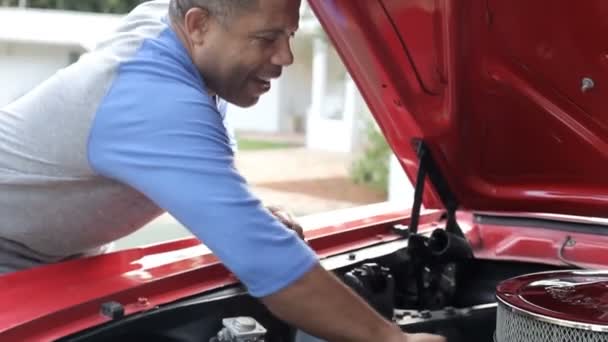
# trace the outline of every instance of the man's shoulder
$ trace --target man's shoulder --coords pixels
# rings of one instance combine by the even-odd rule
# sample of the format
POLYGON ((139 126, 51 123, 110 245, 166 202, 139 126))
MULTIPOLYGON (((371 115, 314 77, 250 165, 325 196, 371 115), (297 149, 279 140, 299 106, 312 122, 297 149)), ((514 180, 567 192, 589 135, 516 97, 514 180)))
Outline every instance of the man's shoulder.
POLYGON ((179 80, 177 76, 173 78, 154 77, 146 78, 146 75, 133 75, 125 74, 117 78, 101 104, 96 115, 101 116, 108 115, 117 121, 121 117, 126 120, 137 118, 145 119, 146 121, 160 119, 164 122, 189 120, 190 116, 200 119, 212 120, 217 123, 221 122, 222 116, 211 97, 205 92, 203 87, 188 79, 179 80))
POLYGON ((121 63, 112 88, 121 88, 123 92, 127 92, 134 100, 139 101, 143 99, 148 103, 166 102, 187 107, 194 107, 202 105, 216 107, 211 98, 207 93, 205 84, 200 74, 173 30, 168 26, 159 36, 145 40, 139 50, 129 59, 121 63))

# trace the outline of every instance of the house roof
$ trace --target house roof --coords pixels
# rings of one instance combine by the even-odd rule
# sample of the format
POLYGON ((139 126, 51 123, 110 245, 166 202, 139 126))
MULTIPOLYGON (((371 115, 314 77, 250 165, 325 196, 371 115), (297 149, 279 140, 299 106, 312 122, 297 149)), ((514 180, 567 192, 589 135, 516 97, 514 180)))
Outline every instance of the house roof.
POLYGON ((116 27, 123 16, 119 15, 92 13, 56 10, 29 9, 6 7, 0 7, 0 41, 11 42, 27 42, 41 44, 76 46, 88 51, 94 48, 97 42, 116 27))

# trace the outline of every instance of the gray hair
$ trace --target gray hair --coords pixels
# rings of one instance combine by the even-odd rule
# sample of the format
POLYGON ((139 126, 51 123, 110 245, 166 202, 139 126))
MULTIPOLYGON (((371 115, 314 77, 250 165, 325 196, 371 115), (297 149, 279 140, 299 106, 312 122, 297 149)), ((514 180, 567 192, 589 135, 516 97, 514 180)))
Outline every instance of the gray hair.
POLYGON ((213 16, 218 18, 222 21, 234 14, 237 10, 250 9, 257 5, 258 0, 171 0, 169 10, 169 14, 172 19, 181 22, 189 10, 193 8, 201 8, 205 9, 213 16))

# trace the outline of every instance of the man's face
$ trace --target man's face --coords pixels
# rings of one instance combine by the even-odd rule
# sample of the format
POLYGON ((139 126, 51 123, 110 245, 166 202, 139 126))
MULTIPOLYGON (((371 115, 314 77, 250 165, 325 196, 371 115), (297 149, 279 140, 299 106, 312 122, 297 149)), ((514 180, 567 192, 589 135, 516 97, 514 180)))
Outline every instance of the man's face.
POLYGON ((270 80, 280 76, 284 67, 293 63, 293 56, 290 45, 290 40, 298 27, 300 0, 258 0, 258 6, 250 10, 237 11, 222 22, 216 18, 210 18, 201 44, 195 45, 192 52, 194 62, 200 71, 210 91, 231 103, 243 107, 247 107, 256 104, 260 96, 270 90, 270 80))

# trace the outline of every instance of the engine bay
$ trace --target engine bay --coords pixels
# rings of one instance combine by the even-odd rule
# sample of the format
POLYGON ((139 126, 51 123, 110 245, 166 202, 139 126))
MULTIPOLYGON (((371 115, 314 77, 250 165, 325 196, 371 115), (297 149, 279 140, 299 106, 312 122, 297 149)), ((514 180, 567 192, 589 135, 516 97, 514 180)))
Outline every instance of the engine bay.
MULTIPOLYGON (((451 242, 446 245, 446 235, 441 234, 434 239, 420 235, 419 245, 416 236, 322 259, 322 264, 369 303, 378 312, 395 323, 405 332, 424 332, 440 334, 447 337, 449 342, 468 341, 491 341, 496 327, 497 304, 495 295, 497 285, 504 280, 520 275, 558 269, 554 266, 516 262, 476 260, 454 249, 453 237, 447 236, 451 242), (434 255, 433 250, 442 252, 434 255)), ((105 325, 65 338, 59 341, 165 341, 184 342, 197 341, 212 342, 255 341, 276 342, 324 342, 292 327, 273 316, 260 302, 247 294, 246 290, 239 286, 232 286, 221 290, 190 298, 134 315, 115 319, 105 325)))

